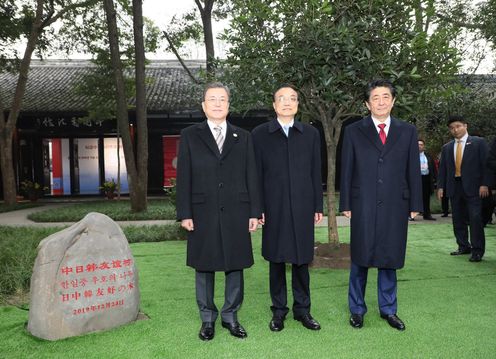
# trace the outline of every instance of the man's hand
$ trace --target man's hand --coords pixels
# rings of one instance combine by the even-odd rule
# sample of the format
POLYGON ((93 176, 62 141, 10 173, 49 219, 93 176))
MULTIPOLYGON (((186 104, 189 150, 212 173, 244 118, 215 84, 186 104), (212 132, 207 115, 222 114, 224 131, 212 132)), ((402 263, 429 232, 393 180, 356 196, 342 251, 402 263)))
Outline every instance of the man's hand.
POLYGON ((438 188, 437 193, 437 197, 439 201, 441 201, 443 197, 444 193, 443 189, 442 188, 438 188))
POLYGON ((343 211, 342 213, 345 217, 350 218, 351 218, 352 213, 350 212, 352 211, 343 211))
POLYGON ((410 212, 410 218, 414 219, 419 213, 420 212, 410 212))
POLYGON ((265 221, 265 217, 263 212, 262 214, 262 216, 259 220, 258 218, 258 222, 260 225, 264 225, 265 221))
POLYGON ((480 186, 479 192, 480 198, 485 198, 489 196, 489 190, 488 186, 480 186))
POLYGON ((323 214, 321 213, 315 213, 314 216, 314 220, 315 224, 317 224, 321 222, 323 217, 323 214))
POLYGON ((194 229, 193 220, 191 219, 183 219, 181 222, 181 226, 187 230, 188 231, 193 231, 194 229))
POLYGON ((256 218, 250 218, 249 221, 249 232, 253 232, 257 230, 259 220, 256 218))

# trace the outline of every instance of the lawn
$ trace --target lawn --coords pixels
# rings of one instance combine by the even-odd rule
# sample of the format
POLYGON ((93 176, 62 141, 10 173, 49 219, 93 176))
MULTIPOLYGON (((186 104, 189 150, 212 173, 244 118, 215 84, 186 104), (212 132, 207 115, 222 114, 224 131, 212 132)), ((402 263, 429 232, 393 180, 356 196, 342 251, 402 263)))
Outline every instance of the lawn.
POLYGON ((176 214, 175 207, 167 197, 163 199, 152 199, 148 200, 148 204, 147 211, 135 213, 131 211, 129 200, 106 200, 82 202, 58 208, 51 208, 47 210, 34 213, 27 215, 29 219, 36 222, 76 222, 82 219, 88 212, 99 212, 107 215, 116 221, 145 220, 155 220, 176 219, 176 214))
MULTIPOLYGON (((140 273, 141 309, 151 318, 112 330, 54 342, 48 342, 31 337, 24 328, 29 312, 13 307, 0 307, 0 357, 13 358, 255 358, 494 358, 496 350, 496 284, 496 239, 493 226, 488 228, 486 255, 481 263, 470 263, 467 256, 453 257, 448 253, 455 248, 451 225, 425 224, 411 226, 405 269, 398 272, 399 286, 399 316, 406 322, 406 332, 399 332, 391 328, 378 315, 376 295, 376 271, 372 270, 369 277, 369 290, 366 297, 369 309, 363 330, 352 329, 348 324, 347 295, 348 270, 311 269, 312 315, 321 322, 322 330, 313 333, 289 317, 284 330, 278 333, 269 332, 268 325, 270 318, 268 286, 268 265, 260 256, 260 231, 254 237, 255 267, 245 271, 245 302, 238 316, 248 332, 248 338, 244 340, 233 338, 217 323, 215 340, 203 343, 197 336, 200 325, 194 294, 194 271, 185 266, 185 242, 136 243, 131 245, 140 273)), ((222 306, 223 280, 217 280, 216 300, 218 307, 222 306)), ((319 238, 325 238, 325 228, 318 228, 317 233, 319 238)), ((341 238, 347 237, 349 228, 340 228, 341 238)))

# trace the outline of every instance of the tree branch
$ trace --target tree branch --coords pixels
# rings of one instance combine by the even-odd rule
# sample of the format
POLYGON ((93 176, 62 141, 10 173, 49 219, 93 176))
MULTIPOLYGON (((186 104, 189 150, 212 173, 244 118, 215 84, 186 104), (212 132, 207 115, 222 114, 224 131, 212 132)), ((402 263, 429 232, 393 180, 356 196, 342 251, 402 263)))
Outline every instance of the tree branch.
POLYGON ((163 33, 167 40, 173 53, 174 53, 176 57, 190 78, 197 84, 201 84, 201 81, 195 77, 187 66, 177 50, 172 41, 172 40, 166 30, 164 30, 163 33))

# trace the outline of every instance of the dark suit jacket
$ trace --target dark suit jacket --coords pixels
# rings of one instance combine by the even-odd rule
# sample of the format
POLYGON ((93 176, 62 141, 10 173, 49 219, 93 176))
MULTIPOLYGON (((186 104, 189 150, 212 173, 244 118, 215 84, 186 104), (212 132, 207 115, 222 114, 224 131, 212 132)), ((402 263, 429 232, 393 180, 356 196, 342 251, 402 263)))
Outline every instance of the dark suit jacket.
POLYGON ((250 218, 259 218, 261 214, 260 210, 256 168, 252 140, 249 132, 228 124, 222 154, 220 154, 208 124, 204 122, 188 127, 181 132, 177 170, 177 220, 193 219, 194 231, 188 233, 187 264, 195 269, 205 271, 222 271, 237 270, 249 267, 253 264, 252 246, 248 227, 250 218))
POLYGON ((351 211, 351 260, 359 266, 396 269, 404 267, 407 237, 408 219, 410 212, 421 212, 423 207, 417 132, 414 126, 405 122, 392 118, 386 144, 382 144, 370 116, 348 126, 344 130, 342 153, 340 194, 340 211, 351 211))
MULTIPOLYGON (((490 174, 487 168, 486 164, 488 149, 486 141, 482 138, 475 136, 468 136, 462 157, 461 174, 463 188, 467 196, 479 196, 479 190, 480 186, 490 186, 491 182, 490 174)), ((455 185, 455 162, 454 153, 455 139, 442 146, 441 158, 438 177, 438 187, 443 189, 445 196, 453 198, 455 185)))
POLYGON ((252 133, 254 143, 260 187, 262 196, 262 203, 266 221, 263 229, 262 252, 265 259, 277 263, 286 262, 300 265, 309 263, 313 260, 314 248, 314 213, 323 211, 323 197, 321 172, 320 137, 318 130, 311 126, 295 121, 293 127, 289 129, 289 138, 285 135, 278 121, 274 119, 255 128, 252 133))
POLYGON ((432 158, 428 153, 424 151, 424 153, 427 159, 428 165, 429 175, 428 173, 429 178, 430 188, 430 192, 433 193, 437 179, 437 172, 432 158))

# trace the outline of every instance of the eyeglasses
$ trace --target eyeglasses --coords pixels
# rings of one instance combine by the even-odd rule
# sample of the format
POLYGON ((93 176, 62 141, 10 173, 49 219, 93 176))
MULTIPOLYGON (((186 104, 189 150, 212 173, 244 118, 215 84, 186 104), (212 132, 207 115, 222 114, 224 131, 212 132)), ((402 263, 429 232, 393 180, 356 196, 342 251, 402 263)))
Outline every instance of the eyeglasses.
POLYGON ((218 102, 223 105, 229 102, 227 98, 221 97, 210 97, 205 100, 205 101, 211 104, 214 104, 218 102))
POLYGON ((284 96, 280 96, 276 98, 279 103, 290 102, 290 103, 294 103, 298 102, 298 98, 295 96, 289 96, 291 97, 284 96))

